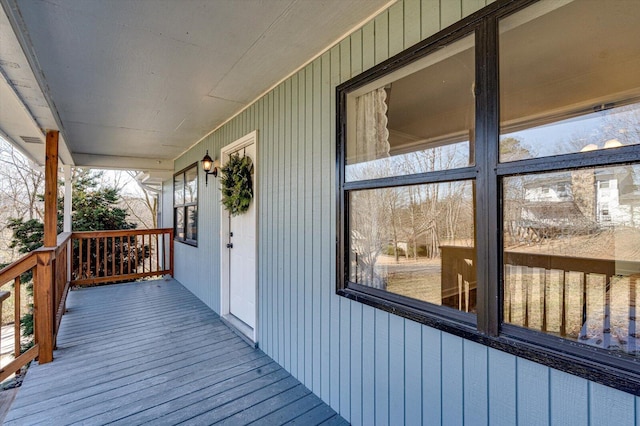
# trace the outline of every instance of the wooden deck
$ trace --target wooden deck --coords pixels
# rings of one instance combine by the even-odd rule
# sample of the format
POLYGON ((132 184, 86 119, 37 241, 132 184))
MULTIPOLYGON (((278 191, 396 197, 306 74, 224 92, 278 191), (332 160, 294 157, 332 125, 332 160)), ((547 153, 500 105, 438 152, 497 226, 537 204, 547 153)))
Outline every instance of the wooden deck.
POLYGON ((156 425, 191 424, 301 424, 347 424, 335 412, 261 351, 253 348, 231 331, 213 312, 175 280, 170 279, 75 290, 70 293, 67 305, 68 312, 63 318, 54 362, 42 365, 32 365, 5 421, 5 425, 22 425, 43 424, 51 425, 84 424, 96 425, 110 423, 129 425, 148 423, 156 425))

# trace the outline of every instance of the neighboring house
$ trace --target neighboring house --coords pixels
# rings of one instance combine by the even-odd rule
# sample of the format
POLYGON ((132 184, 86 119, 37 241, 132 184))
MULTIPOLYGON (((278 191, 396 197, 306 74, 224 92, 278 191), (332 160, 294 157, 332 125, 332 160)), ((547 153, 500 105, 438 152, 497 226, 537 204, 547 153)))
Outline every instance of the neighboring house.
MULTIPOLYGON (((639 187, 632 175, 640 173, 640 141, 629 128, 640 128, 636 115, 640 107, 640 2, 547 0, 539 1, 399 0, 356 28, 238 112, 231 108, 213 131, 188 134, 188 150, 174 149, 172 171, 162 174, 161 226, 175 228, 175 278, 352 424, 593 424, 640 425, 640 340, 629 312, 636 312, 640 254, 618 268, 615 251, 593 268, 593 262, 564 253, 554 256, 507 252, 502 241, 509 220, 575 231, 592 226, 640 227, 639 187), (418 186, 427 194, 454 195, 443 187, 460 182, 459 200, 468 200, 457 212, 442 210, 438 218, 466 224, 452 239, 475 239, 474 247, 453 247, 458 257, 443 259, 450 282, 445 305, 381 288, 382 274, 368 285, 352 278, 359 275, 353 249, 360 243, 371 253, 388 248, 394 226, 383 190, 403 191, 418 186), (235 154, 251 156, 254 166, 254 198, 246 214, 231 217, 221 205, 220 178, 203 172, 202 161, 208 155, 223 165, 235 154), (613 279, 625 322, 618 325, 616 337, 626 345, 604 349, 578 339, 585 318, 607 317, 613 279), (625 136, 619 148, 581 152, 567 140, 578 130, 592 131, 596 128, 625 136), (517 161, 499 161, 500 136, 509 133, 547 148, 517 161), (505 214, 509 194, 520 191, 522 178, 532 178, 515 215, 505 214), (459 144, 461 153, 448 162, 433 153, 459 144), (379 168, 389 155, 402 165, 415 155, 411 168, 379 168), (589 278, 601 293, 585 302, 589 278), (518 280, 507 279, 507 266, 520 274, 518 280), (544 300, 532 310, 530 300, 544 300), (551 123, 561 128, 544 130, 551 123)), ((167 138, 203 114, 197 106, 183 113, 158 135, 157 150, 172 150, 167 138)), ((292 33, 264 57, 285 58, 300 34, 292 33)), ((266 66, 233 68, 247 80, 270 69, 266 66)), ((157 85, 184 83, 186 70, 180 69, 157 85)), ((201 98, 202 108, 209 102, 232 102, 212 92, 201 98)), ((180 47, 203 55, 196 42, 180 47)), ((78 157, 90 162, 91 156, 79 150, 78 157)), ((148 103, 149 116, 155 115, 154 102, 148 103)), ((118 146, 123 154, 132 148, 125 143, 118 146)), ((123 112, 117 126, 128 126, 123 112)), ((239 81, 226 95, 245 86, 239 81)))
POLYGON ((608 170, 603 170, 584 172, 579 171, 555 174, 551 176, 536 177, 524 183, 524 195, 519 219, 514 220, 518 227, 532 231, 542 238, 560 234, 568 226, 579 224, 584 233, 616 226, 636 226, 640 217, 640 213, 638 201, 640 197, 640 186, 634 182, 634 171, 630 168, 621 168, 615 172, 608 170))

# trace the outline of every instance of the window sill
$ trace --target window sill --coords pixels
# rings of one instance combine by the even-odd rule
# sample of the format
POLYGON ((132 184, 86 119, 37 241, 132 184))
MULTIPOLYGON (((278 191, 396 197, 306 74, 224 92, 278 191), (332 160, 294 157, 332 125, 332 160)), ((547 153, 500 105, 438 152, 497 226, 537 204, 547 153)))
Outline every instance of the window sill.
POLYGON ((197 241, 193 240, 188 240, 174 239, 174 242, 176 242, 191 246, 196 247, 198 247, 197 241))

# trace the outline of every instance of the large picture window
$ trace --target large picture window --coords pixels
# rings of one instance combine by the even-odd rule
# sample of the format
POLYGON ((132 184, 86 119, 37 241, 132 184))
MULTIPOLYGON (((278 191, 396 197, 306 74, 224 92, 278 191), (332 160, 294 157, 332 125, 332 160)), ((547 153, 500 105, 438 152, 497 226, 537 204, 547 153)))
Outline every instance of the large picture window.
POLYGON ((174 231, 175 239, 182 242, 193 245, 197 245, 198 213, 198 174, 197 163, 196 163, 174 175, 174 231))
POLYGON ((640 43, 640 2, 539 1, 499 2, 338 87, 338 238, 339 244, 338 293, 421 322, 636 394, 640 393, 640 332, 636 324, 637 282, 640 277, 640 43))
POLYGON ((407 70, 403 69, 349 92, 346 96, 347 133, 345 156, 345 222, 347 229, 345 252, 349 259, 344 272, 349 282, 356 286, 394 295, 427 309, 443 306, 470 314, 468 320, 475 322, 476 281, 458 279, 458 269, 475 270, 474 213, 473 191, 475 174, 474 163, 474 35, 468 35, 450 43, 435 55, 424 58, 407 70), (461 264, 447 264, 445 257, 448 252, 465 253, 461 264), (425 81, 438 81, 435 85, 424 84, 425 81))

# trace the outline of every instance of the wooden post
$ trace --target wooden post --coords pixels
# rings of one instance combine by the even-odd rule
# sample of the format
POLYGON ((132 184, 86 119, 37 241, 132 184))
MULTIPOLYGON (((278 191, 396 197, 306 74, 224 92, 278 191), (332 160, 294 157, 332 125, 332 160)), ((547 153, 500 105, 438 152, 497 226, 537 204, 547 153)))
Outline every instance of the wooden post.
POLYGON ((55 247, 57 244, 57 183, 58 161, 58 140, 59 132, 54 130, 48 130, 46 136, 45 182, 44 215, 44 247, 55 247))
POLYGON ((53 287, 55 276, 54 266, 55 250, 41 250, 37 254, 37 264, 35 269, 34 284, 34 329, 36 342, 39 346, 38 363, 43 364, 53 361, 54 337, 54 328, 53 287))

